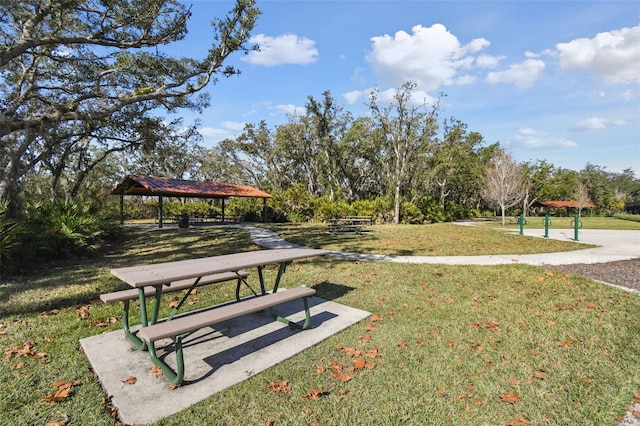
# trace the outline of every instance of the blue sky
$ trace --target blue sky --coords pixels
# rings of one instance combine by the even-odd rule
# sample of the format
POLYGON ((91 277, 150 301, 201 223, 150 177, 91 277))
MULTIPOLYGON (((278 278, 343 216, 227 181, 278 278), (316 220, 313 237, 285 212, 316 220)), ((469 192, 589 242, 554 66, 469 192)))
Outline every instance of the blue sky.
MULTIPOLYGON (((258 0, 257 5, 263 12, 252 34, 252 42, 261 45, 261 52, 233 56, 229 63, 238 66, 243 74, 211 85, 212 105, 201 115, 184 114, 186 119, 200 118, 206 147, 240 133, 245 122, 256 123, 264 119, 270 128, 287 121, 287 114, 303 111, 308 95, 320 100, 325 90, 356 116, 369 115, 366 102, 372 88, 379 88, 381 101, 408 79, 417 83, 415 102, 424 103, 444 92, 441 117, 455 117, 468 125, 469 130, 481 132, 487 143, 500 142, 519 162, 544 159, 556 166, 580 171, 589 162, 616 173, 631 167, 640 177, 640 1, 422 1, 258 0)), ((193 16, 186 39, 167 51, 195 57, 204 55, 211 39, 210 19, 223 16, 234 5, 231 1, 197 0, 192 3, 193 16)))

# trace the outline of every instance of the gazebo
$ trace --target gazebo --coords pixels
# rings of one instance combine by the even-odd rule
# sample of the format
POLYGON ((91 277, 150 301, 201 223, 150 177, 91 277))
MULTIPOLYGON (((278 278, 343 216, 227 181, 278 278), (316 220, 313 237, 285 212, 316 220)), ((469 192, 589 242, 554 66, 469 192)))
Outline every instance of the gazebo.
POLYGON ((597 207, 593 204, 586 202, 580 203, 574 200, 550 200, 546 201, 540 201, 535 204, 547 208, 577 208, 575 209, 587 208, 591 210, 597 207))
POLYGON ((120 195, 120 207, 121 223, 124 223, 124 195, 157 196, 159 200, 158 205, 158 218, 159 228, 163 228, 163 197, 210 198, 222 200, 222 219, 224 223, 224 200, 231 197, 263 198, 263 221, 265 220, 266 206, 267 199, 273 196, 250 186, 226 183, 184 180, 150 176, 128 175, 115 187, 111 190, 111 194, 120 195))

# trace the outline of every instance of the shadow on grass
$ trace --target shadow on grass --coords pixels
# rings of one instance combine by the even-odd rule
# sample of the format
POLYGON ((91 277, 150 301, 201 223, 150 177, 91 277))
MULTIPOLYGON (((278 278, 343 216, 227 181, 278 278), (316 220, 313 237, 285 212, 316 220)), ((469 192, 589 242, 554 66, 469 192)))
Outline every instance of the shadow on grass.
POLYGON ((332 301, 341 298, 347 294, 356 289, 349 286, 334 283, 326 281, 320 283, 313 286, 316 291, 316 295, 322 299, 332 301))
POLYGON ((65 259, 40 264, 36 269, 25 271, 21 276, 3 277, 0 283, 0 311, 4 316, 45 312, 54 309, 62 309, 96 302, 101 294, 130 287, 110 274, 111 269, 141 264, 173 261, 247 251, 260 249, 250 239, 248 232, 241 230, 225 228, 156 229, 125 227, 125 236, 123 241, 113 246, 108 253, 76 259, 65 259))

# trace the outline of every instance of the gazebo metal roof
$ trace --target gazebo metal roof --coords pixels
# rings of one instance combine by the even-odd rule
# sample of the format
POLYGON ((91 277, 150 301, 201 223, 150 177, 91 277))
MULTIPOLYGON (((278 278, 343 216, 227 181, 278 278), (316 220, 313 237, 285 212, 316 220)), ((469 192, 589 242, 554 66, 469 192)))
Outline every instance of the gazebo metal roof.
POLYGON ((561 207, 568 208, 580 208, 578 207, 587 208, 596 208, 596 206, 590 203, 585 202, 580 205, 577 201, 571 200, 551 200, 547 201, 539 201, 538 203, 543 206, 546 207, 563 208, 561 207))
POLYGON ((226 183, 184 180, 159 177, 136 175, 128 175, 115 187, 111 190, 111 194, 151 196, 186 197, 201 198, 218 198, 239 197, 260 198, 267 199, 273 196, 250 186, 226 183))

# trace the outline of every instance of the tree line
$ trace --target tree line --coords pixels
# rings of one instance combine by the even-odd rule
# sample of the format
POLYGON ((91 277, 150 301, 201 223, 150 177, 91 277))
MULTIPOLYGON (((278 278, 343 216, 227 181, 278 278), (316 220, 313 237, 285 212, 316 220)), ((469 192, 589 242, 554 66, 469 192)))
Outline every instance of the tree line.
MULTIPOLYGON (((494 210, 532 212, 538 200, 588 198, 604 214, 622 211, 625 202, 640 200, 640 182, 630 168, 618 174, 589 163, 580 172, 559 168, 542 159, 518 164, 497 142, 489 143, 457 117, 444 117, 440 105, 443 93, 431 104, 414 102, 415 83, 409 81, 398 88, 391 102, 383 102, 376 89, 369 95, 367 116, 353 117, 327 90, 318 97, 308 96, 303 114, 290 115, 285 123, 271 127, 266 121, 247 124, 239 136, 206 148, 198 131, 199 122, 185 123, 179 112, 186 110, 201 111, 211 104, 207 91, 221 78, 239 75, 240 70, 225 64, 231 54, 250 51, 249 38, 261 12, 252 0, 237 0, 227 15, 212 20, 211 47, 201 58, 176 58, 163 52, 163 48, 185 37, 191 10, 178 0, 151 0, 143 3, 75 1, 10 0, 0 3, 0 145, 0 199, 2 216, 15 221, 31 220, 56 226, 56 216, 70 217, 91 210, 106 213, 117 211, 117 199, 108 192, 125 175, 135 173, 168 177, 249 184, 275 194, 272 217, 304 219, 320 211, 322 218, 355 208, 376 212, 391 222, 432 222, 481 215, 494 210), (496 188, 490 176, 510 170, 511 175, 496 188), (92 206, 89 210, 74 209, 73 204, 92 206)), ((236 200, 238 215, 254 208, 244 200, 236 200)), ((0 227, 3 231, 14 228, 5 224, 0 227)))

